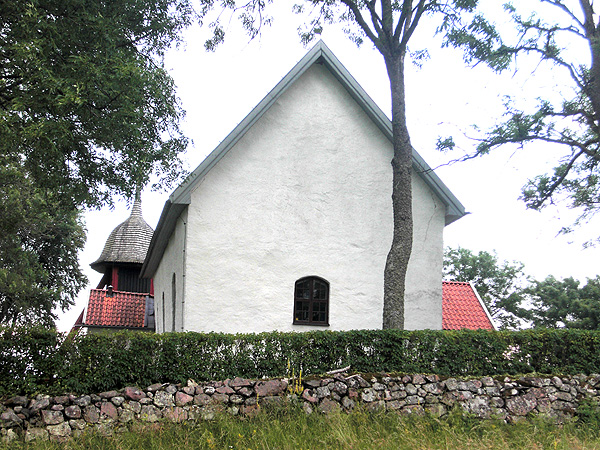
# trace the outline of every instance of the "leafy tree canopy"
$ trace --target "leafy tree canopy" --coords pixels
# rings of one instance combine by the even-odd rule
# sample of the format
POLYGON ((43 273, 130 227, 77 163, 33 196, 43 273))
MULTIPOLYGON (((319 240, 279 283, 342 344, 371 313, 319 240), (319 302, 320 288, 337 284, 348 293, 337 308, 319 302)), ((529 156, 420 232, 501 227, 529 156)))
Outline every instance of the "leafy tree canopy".
POLYGON ((166 49, 179 39, 179 33, 194 17, 190 0, 33 0, 29 1, 5 0, 0 5, 0 202, 0 322, 17 322, 35 318, 47 323, 52 306, 67 307, 84 283, 76 256, 84 241, 84 231, 80 219, 81 207, 110 204, 115 193, 131 198, 137 187, 145 185, 153 172, 161 183, 166 186, 180 175, 181 163, 177 156, 188 144, 178 125, 184 114, 175 93, 173 81, 164 68, 162 58, 166 49))
POLYGON ((560 281, 551 275, 541 281, 535 281, 527 291, 532 305, 528 318, 532 321, 534 327, 557 328, 600 329, 600 276, 586 280, 586 284, 580 287, 580 282, 570 277, 560 281))
MULTIPOLYGON (((449 42, 465 50, 466 62, 476 63, 482 61, 499 72, 517 65, 518 58, 524 56, 539 61, 534 74, 540 79, 549 79, 556 71, 564 73, 567 83, 560 90, 553 89, 537 101, 537 106, 525 109, 519 107, 513 98, 507 99, 503 121, 489 131, 469 158, 487 154, 494 149, 509 144, 523 145, 535 141, 563 148, 563 152, 550 173, 541 174, 528 182, 523 188, 521 197, 529 208, 539 210, 553 201, 564 200, 572 208, 581 212, 574 225, 580 224, 598 211, 600 203, 600 19, 593 11, 593 0, 537 0, 534 13, 525 17, 519 13, 520 4, 504 6, 512 18, 516 33, 510 31, 503 34, 501 44, 494 41, 494 45, 482 45, 486 40, 474 40, 463 30, 454 31, 449 42)), ((446 139, 438 141, 441 148, 454 147, 453 140, 446 139)), ((567 232, 572 230, 568 227, 561 231, 567 232)))
POLYGON ((2 1, 0 44, 0 155, 10 155, 22 165, 22 170, 39 185, 72 199, 75 205, 98 205, 111 202, 113 194, 124 194, 130 198, 137 185, 144 185, 153 169, 164 180, 174 180, 181 166, 176 156, 188 143, 177 125, 183 114, 175 94, 173 81, 162 65, 161 58, 171 42, 177 40, 178 32, 190 21, 192 12, 187 0, 124 0, 105 2, 86 0, 35 0, 28 2, 2 1))
POLYGON ((522 305, 526 299, 525 290, 529 284, 530 280, 523 271, 524 267, 522 263, 518 262, 499 261, 496 254, 483 251, 477 253, 460 247, 455 249, 449 247, 445 249, 443 273, 445 280, 450 281, 472 282, 496 323, 502 328, 519 328, 522 324, 522 319, 527 318, 528 314, 522 305))
POLYGON ((54 318, 53 307, 65 308, 73 303, 73 299, 86 282, 85 276, 81 273, 78 262, 78 252, 85 245, 85 233, 77 211, 50 190, 38 188, 30 178, 24 175, 20 166, 2 156, 0 160, 0 213, 2 228, 0 237, 0 323, 13 325, 38 323, 47 326, 52 325, 54 318))

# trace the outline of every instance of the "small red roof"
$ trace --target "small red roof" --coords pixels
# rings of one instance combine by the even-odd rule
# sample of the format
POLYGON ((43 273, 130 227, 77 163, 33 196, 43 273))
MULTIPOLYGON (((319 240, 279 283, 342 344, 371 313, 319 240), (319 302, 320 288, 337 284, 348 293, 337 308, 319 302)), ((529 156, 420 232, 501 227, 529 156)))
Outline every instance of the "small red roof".
POLYGON ((87 313, 84 326, 118 327, 133 328, 143 328, 147 293, 133 293, 129 292, 113 291, 111 296, 107 295, 109 291, 102 289, 91 289, 87 313))
POLYGON ((442 306, 443 310, 442 321, 442 328, 446 330, 469 329, 487 329, 491 330, 495 329, 488 312, 476 291, 471 284, 466 282, 444 281, 443 284, 442 306))

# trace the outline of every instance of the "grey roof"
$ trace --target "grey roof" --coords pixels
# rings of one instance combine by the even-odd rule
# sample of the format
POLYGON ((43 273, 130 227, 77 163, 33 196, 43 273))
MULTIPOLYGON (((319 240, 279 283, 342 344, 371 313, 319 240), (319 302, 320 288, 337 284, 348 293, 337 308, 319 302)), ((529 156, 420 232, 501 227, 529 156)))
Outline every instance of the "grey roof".
MULTIPOLYGON (((295 81, 300 78, 314 63, 322 63, 342 85, 387 138, 392 142, 392 126, 390 120, 336 57, 323 41, 319 41, 234 129, 202 162, 171 195, 166 202, 151 243, 141 273, 142 277, 152 277, 160 261, 175 226, 176 219, 191 201, 191 193, 211 169, 244 135, 295 81)), ((464 207, 417 152, 413 148, 413 168, 446 206, 446 226, 466 214, 464 207)))
POLYGON ((89 265, 95 270, 102 273, 105 265, 116 263, 132 263, 143 264, 153 235, 153 230, 146 221, 142 218, 141 201, 138 196, 133 205, 130 217, 115 228, 108 237, 101 255, 97 260, 89 265))

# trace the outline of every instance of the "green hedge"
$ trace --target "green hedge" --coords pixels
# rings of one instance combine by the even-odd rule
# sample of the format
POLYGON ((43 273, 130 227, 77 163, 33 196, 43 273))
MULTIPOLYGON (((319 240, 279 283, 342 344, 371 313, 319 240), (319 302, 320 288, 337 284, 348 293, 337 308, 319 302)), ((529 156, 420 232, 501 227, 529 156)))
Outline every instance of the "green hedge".
POLYGON ((527 330, 518 332, 361 330, 342 332, 319 331, 300 333, 273 332, 256 334, 180 333, 155 334, 123 332, 111 334, 92 334, 70 338, 50 330, 17 328, 0 330, 0 395, 70 392, 79 393, 97 392, 132 385, 144 387, 154 382, 184 382, 190 378, 197 381, 220 380, 237 376, 252 378, 284 376, 288 373, 288 360, 297 373, 301 367, 304 374, 319 374, 349 365, 354 372, 435 373, 444 376, 475 376, 532 373, 600 373, 600 332, 577 330, 527 330))

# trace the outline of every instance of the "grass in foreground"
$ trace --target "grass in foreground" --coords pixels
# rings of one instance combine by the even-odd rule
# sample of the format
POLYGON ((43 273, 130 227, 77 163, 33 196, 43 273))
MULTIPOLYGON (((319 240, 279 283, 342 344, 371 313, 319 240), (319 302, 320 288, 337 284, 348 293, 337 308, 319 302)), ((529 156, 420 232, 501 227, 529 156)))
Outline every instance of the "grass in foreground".
POLYGON ((307 450, 324 449, 450 449, 454 450, 503 449, 566 449, 570 450, 587 449, 600 449, 600 421, 572 423, 560 426, 536 418, 516 424, 506 424, 496 421, 481 421, 454 412, 449 418, 440 420, 432 417, 404 417, 391 413, 371 413, 360 410, 350 414, 306 415, 299 409, 277 409, 263 412, 252 418, 243 418, 224 415, 210 422, 202 422, 194 426, 187 425, 163 424, 146 427, 140 430, 116 434, 112 437, 104 437, 94 433, 86 433, 82 437, 62 443, 46 442, 3 444, 0 448, 42 450, 81 450, 85 449, 116 450, 234 449, 238 450, 259 449, 303 449, 307 450))

